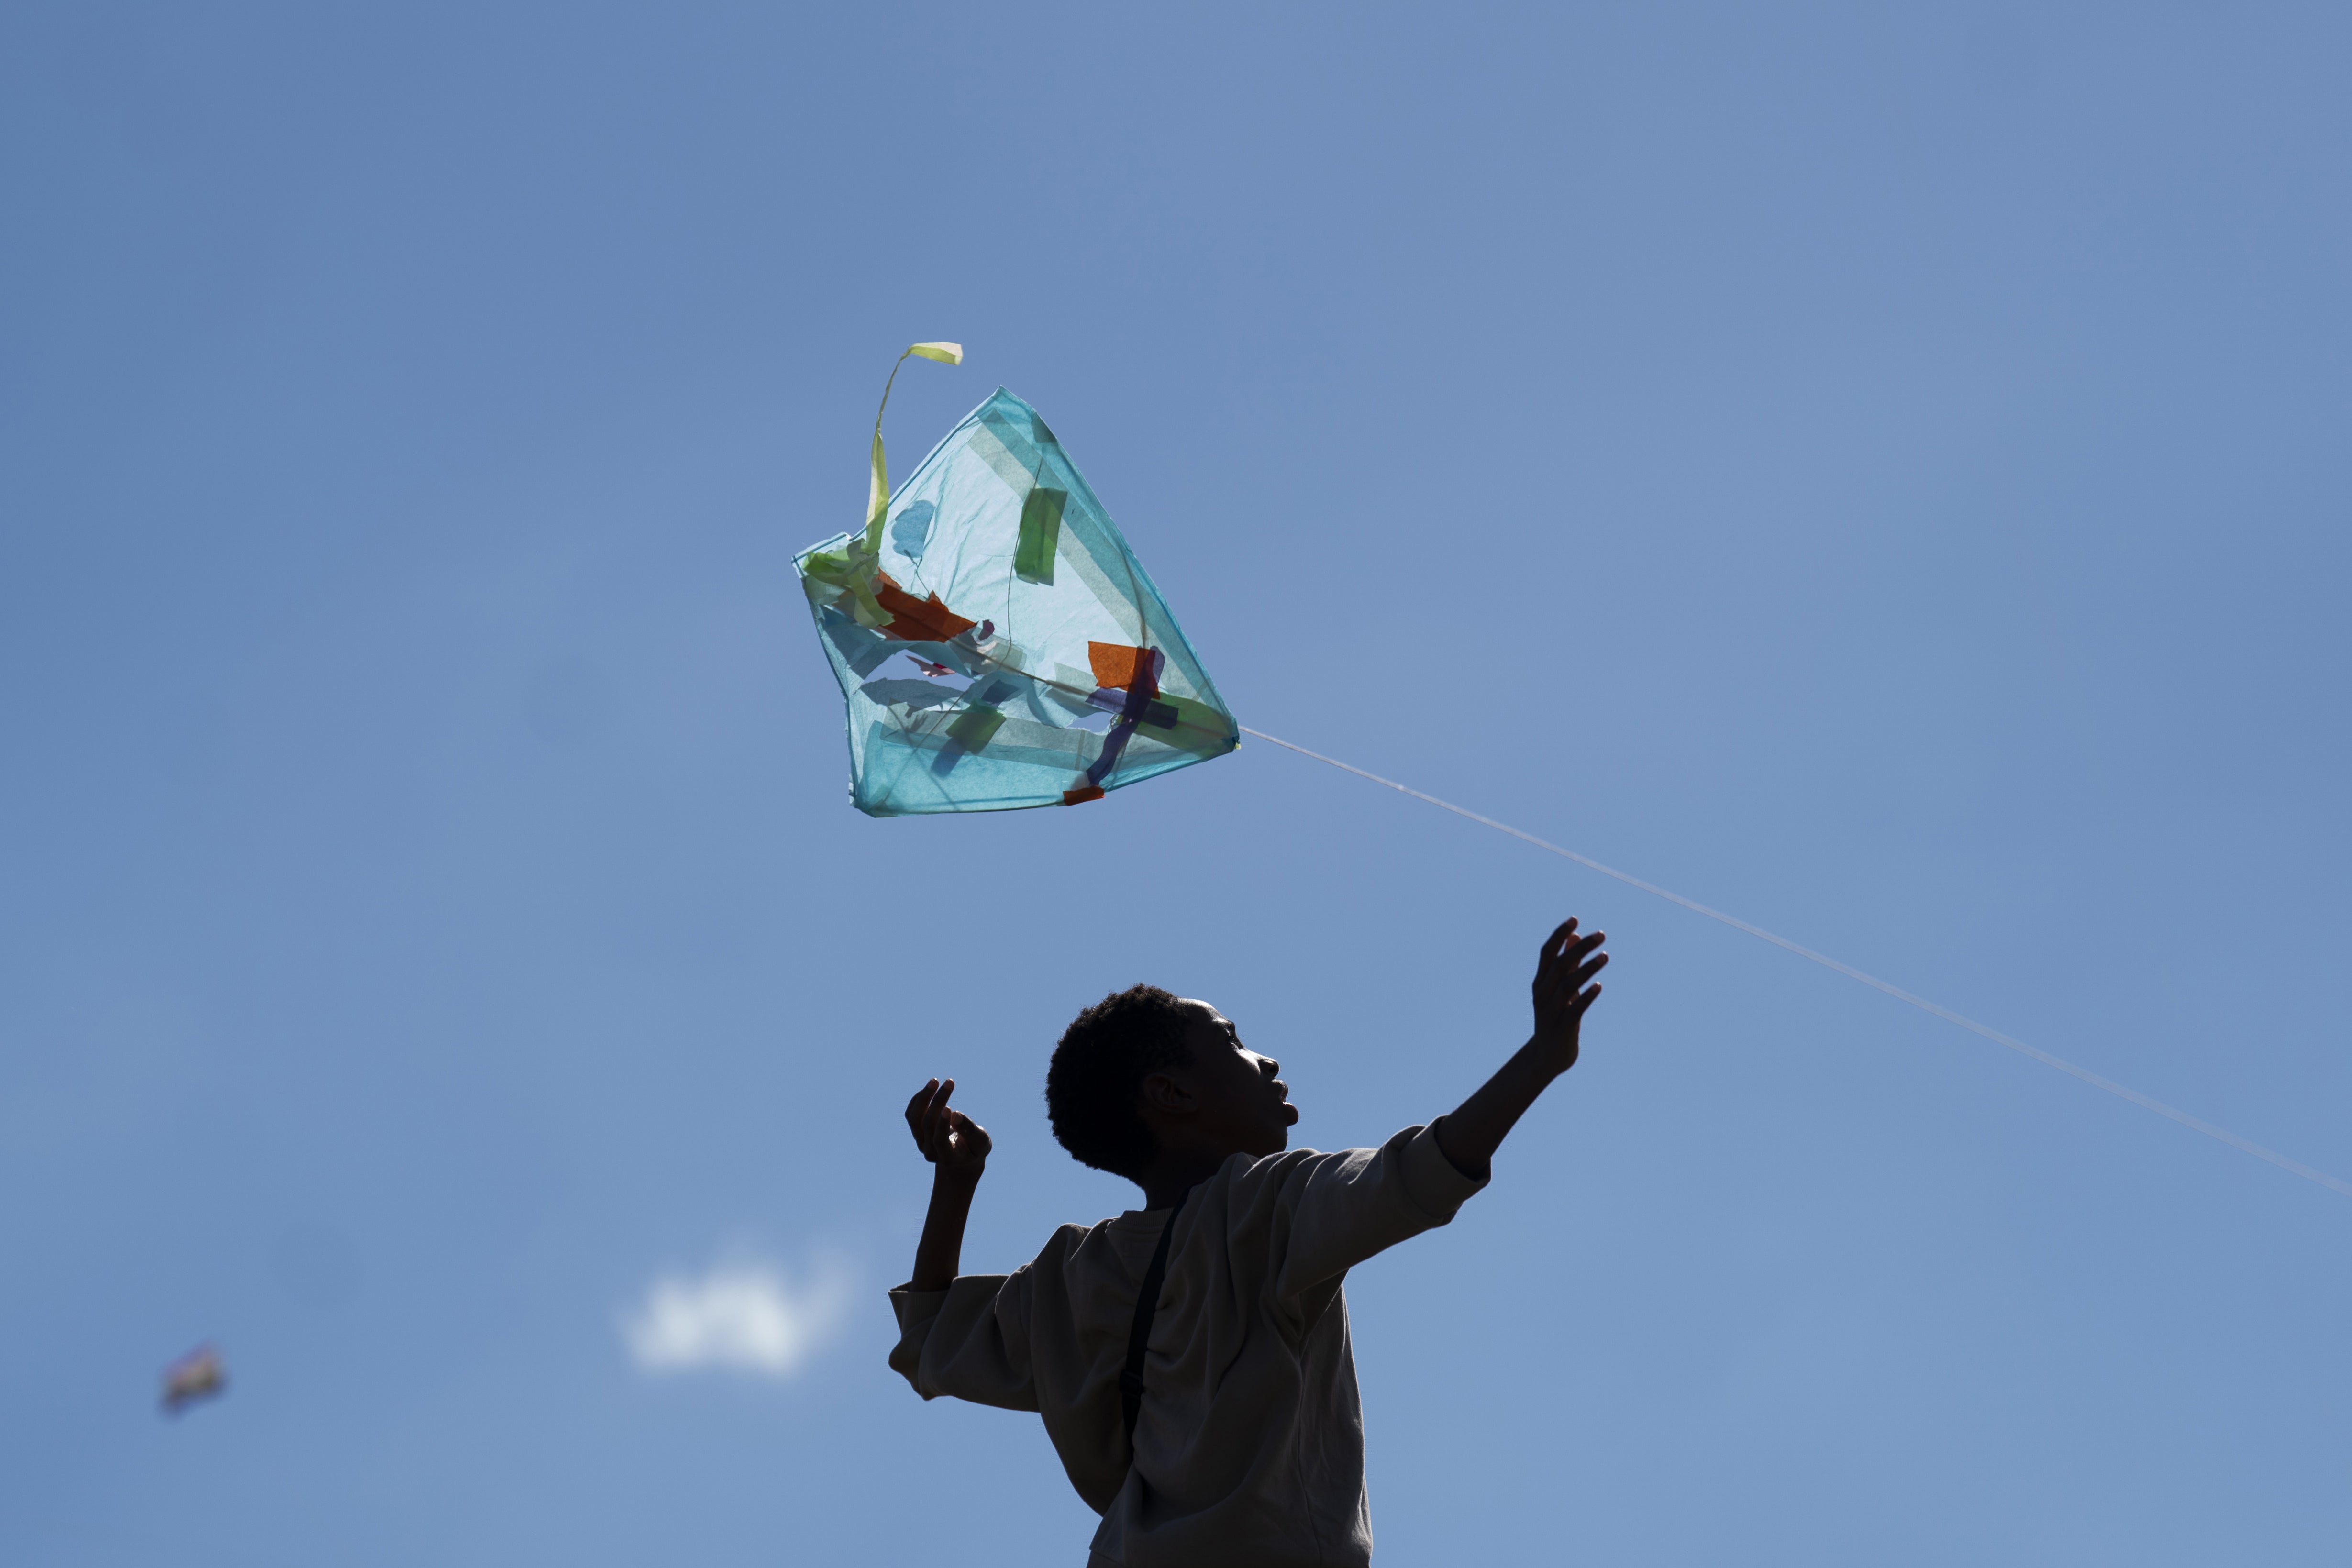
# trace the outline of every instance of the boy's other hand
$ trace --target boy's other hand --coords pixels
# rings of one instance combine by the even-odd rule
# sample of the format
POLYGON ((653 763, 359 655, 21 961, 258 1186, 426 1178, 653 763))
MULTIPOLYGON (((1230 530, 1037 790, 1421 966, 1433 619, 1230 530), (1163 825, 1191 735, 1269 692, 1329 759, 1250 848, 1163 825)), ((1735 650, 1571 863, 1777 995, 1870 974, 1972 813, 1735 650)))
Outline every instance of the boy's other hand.
POLYGON ((1554 1075, 1566 1071, 1578 1060, 1581 1017, 1601 992, 1601 986, 1588 983, 1609 961, 1607 954, 1597 951, 1605 938, 1605 932, 1577 936, 1579 921, 1570 917, 1545 940, 1532 989, 1535 1020, 1534 1040, 1548 1057, 1547 1065, 1554 1075))
POLYGON ((906 1116, 916 1143, 925 1158, 934 1164, 939 1180, 977 1182, 992 1145, 985 1130, 961 1112, 949 1106, 955 1081, 933 1079, 914 1095, 906 1107, 906 1116))

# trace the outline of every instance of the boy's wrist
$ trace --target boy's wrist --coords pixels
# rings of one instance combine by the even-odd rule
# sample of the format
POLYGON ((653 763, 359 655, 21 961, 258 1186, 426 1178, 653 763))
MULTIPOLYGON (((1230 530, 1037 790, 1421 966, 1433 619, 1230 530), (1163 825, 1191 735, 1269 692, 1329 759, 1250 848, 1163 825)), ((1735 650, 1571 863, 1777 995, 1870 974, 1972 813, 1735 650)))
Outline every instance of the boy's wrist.
POLYGON ((1578 1038, 1572 1033, 1565 1036, 1550 1035, 1539 1031, 1530 1036, 1526 1049, 1538 1060, 1547 1085, 1574 1067, 1580 1054, 1578 1038))
POLYGON ((934 1171, 935 1190, 969 1194, 976 1187, 984 1171, 984 1161, 967 1167, 950 1168, 945 1166, 936 1166, 934 1171))

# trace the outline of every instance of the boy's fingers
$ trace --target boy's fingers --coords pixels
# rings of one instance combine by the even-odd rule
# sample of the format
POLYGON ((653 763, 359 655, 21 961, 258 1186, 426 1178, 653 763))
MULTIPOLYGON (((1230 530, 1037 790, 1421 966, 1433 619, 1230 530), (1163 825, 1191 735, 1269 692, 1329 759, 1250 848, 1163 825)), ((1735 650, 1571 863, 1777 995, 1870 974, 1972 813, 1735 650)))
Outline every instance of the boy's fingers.
POLYGON ((940 1118, 937 1147, 940 1155, 957 1154, 965 1158, 984 1156, 992 1145, 984 1129, 961 1110, 947 1109, 940 1118))
POLYGON ((928 1158, 935 1157, 940 1113, 953 1089, 954 1080, 931 1080, 921 1098, 922 1103, 909 1114, 917 1143, 928 1158))
POLYGON ((931 1079, 908 1101, 905 1113, 906 1120, 919 1146, 923 1144, 923 1126, 924 1113, 939 1080, 931 1079))
POLYGON ((1561 956, 1559 962, 1550 965, 1538 978, 1538 994, 1547 999, 1556 997, 1561 989, 1575 989, 1608 961, 1605 953, 1579 966, 1575 961, 1593 953, 1606 934, 1595 932, 1571 945, 1561 956))
POLYGON ((1571 977, 1570 985, 1580 986, 1583 978, 1608 961, 1608 955, 1598 951, 1605 937, 1605 933, 1594 932, 1576 942, 1563 954, 1561 967, 1571 977))
POLYGON ((1572 1005, 1572 1011, 1575 1016, 1580 1017, 1588 1009, 1602 992, 1602 988, 1597 984, 1578 996, 1572 1005))
POLYGON ((1546 942, 1539 963, 1538 977, 1552 969, 1562 960, 1571 960, 1605 939, 1605 934, 1597 932, 1578 936, 1579 920, 1572 918, 1555 930, 1546 942))

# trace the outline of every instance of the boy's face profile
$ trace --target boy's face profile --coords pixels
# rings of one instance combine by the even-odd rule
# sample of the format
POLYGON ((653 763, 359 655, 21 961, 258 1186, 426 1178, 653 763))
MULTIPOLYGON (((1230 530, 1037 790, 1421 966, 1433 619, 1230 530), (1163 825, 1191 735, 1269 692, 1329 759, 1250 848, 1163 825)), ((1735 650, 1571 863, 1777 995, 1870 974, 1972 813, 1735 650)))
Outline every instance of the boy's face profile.
POLYGON ((1181 1146, 1221 1155, 1237 1152, 1258 1157, 1281 1152, 1286 1147, 1288 1128, 1298 1121, 1298 1111, 1287 1102, 1287 1085, 1278 1077, 1279 1062, 1245 1049, 1233 1023, 1208 1003, 1188 999, 1182 1004, 1192 1016, 1186 1033, 1187 1062, 1148 1074, 1143 1084, 1143 1113, 1162 1149, 1181 1146))

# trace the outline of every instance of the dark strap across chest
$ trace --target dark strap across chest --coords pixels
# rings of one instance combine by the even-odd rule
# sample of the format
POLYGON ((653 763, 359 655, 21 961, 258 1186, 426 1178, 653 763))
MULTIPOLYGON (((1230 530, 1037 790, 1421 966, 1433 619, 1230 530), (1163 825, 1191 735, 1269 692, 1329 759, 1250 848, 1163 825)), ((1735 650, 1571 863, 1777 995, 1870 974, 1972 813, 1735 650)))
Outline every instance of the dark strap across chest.
POLYGON ((1127 1361, 1119 1379, 1125 1433, 1131 1454, 1144 1389, 1142 1375, 1150 1335, 1164 1281, 1174 1228, 1190 1189, 1186 1189, 1172 1206, 1140 1287, 1132 1326, 1127 1361))

